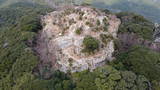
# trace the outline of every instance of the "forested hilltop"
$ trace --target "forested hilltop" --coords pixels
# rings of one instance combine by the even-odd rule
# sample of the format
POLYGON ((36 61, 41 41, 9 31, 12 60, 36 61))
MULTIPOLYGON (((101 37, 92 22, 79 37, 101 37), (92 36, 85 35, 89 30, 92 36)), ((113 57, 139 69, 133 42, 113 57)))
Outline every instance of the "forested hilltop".
MULTIPOLYGON (((96 69, 91 72, 90 70, 86 70, 81 72, 69 73, 71 72, 65 73, 51 69, 51 66, 48 64, 43 64, 42 68, 39 68, 42 62, 39 62, 39 56, 33 51, 32 45, 36 44, 36 37, 38 33, 42 28, 41 19, 41 15, 45 15, 49 12, 54 11, 54 9, 44 5, 35 4, 26 2, 21 2, 13 4, 4 7, 0 9, 0 90, 160 90, 160 50, 159 43, 155 43, 153 38, 154 28, 154 24, 146 19, 142 16, 136 14, 124 12, 115 14, 121 20, 121 24, 118 31, 118 38, 114 40, 116 50, 114 54, 115 60, 108 62, 103 66, 96 69)), ((101 10, 106 13, 112 13, 106 9, 107 10, 101 10)))

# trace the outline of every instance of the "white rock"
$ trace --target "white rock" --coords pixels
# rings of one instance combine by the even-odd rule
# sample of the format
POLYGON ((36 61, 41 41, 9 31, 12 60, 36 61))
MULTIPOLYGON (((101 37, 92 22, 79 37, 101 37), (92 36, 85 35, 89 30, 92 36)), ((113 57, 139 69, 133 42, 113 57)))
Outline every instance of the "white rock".
POLYGON ((100 34, 109 34, 116 38, 116 34, 120 23, 120 20, 116 18, 112 19, 110 19, 105 16, 104 14, 100 14, 99 16, 95 16, 99 14, 98 13, 95 15, 95 10, 89 7, 75 6, 74 10, 75 9, 82 9, 80 10, 84 12, 84 15, 83 16, 87 17, 87 19, 83 17, 83 19, 82 21, 76 18, 80 16, 81 15, 74 13, 72 13, 68 15, 66 15, 62 17, 54 17, 57 16, 61 16, 62 12, 64 12, 63 10, 58 12, 56 11, 53 12, 45 16, 44 17, 42 21, 46 24, 46 25, 43 30, 42 35, 45 31, 47 35, 44 37, 48 38, 48 36, 54 36, 56 37, 52 37, 49 43, 51 43, 51 45, 49 45, 49 49, 53 50, 52 49, 52 48, 57 47, 54 52, 55 55, 57 59, 57 62, 55 62, 61 66, 56 69, 62 70, 60 71, 66 72, 69 70, 72 72, 80 71, 88 69, 95 69, 95 68, 104 64, 105 60, 112 60, 112 54, 114 51, 114 45, 113 40, 107 42, 109 43, 104 48, 100 48, 100 50, 96 52, 92 55, 88 55, 84 53, 81 52, 84 47, 83 46, 83 39, 88 35, 94 37, 100 41, 100 44, 102 44, 102 42, 100 38, 100 34), (102 22, 104 18, 107 18, 107 19, 110 24, 108 32, 104 31, 99 31, 95 32, 91 30, 95 27, 97 27, 95 23, 97 18, 101 21, 101 26, 105 25, 102 22), (61 27, 65 27, 62 25, 67 25, 71 19, 74 19, 76 21, 69 26, 68 24, 68 28, 69 27, 62 35, 63 28, 61 27), (81 27, 83 27, 83 29, 82 34, 78 35, 75 32, 76 28, 77 29, 81 27), (89 19, 95 19, 94 22, 89 22, 93 24, 93 26, 93 27, 91 27, 85 24, 91 20, 89 19), (55 25, 52 23, 56 20, 57 25, 55 25), (66 19, 66 22, 60 21, 64 19, 62 18, 66 19))

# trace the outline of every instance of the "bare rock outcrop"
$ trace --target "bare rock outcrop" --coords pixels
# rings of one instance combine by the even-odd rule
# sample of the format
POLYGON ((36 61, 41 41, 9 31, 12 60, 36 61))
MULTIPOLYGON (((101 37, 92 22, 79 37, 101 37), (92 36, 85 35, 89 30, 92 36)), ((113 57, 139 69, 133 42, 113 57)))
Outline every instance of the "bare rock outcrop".
POLYGON ((117 37, 117 33, 119 25, 120 25, 120 21, 115 15, 111 15, 111 14, 107 15, 99 10, 94 8, 81 6, 74 6, 70 7, 64 7, 63 9, 59 9, 56 11, 50 13, 42 17, 43 30, 41 31, 39 41, 36 47, 39 48, 38 50, 41 60, 45 60, 46 58, 51 61, 52 67, 61 71, 65 72, 69 71, 73 72, 80 71, 88 69, 92 70, 99 66, 103 65, 103 63, 107 60, 111 60, 113 59, 112 54, 114 51, 114 41, 117 37), (90 36, 98 40, 99 44, 99 48, 96 50, 94 50, 92 54, 90 54, 82 52, 84 48, 83 41, 86 36, 90 36))

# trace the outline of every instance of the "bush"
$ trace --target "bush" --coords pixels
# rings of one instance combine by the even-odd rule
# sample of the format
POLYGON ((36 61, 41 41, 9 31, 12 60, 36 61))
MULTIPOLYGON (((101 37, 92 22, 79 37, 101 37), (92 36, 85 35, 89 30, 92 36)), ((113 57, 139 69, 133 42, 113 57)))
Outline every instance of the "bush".
POLYGON ((101 41, 102 41, 106 46, 108 42, 112 39, 114 38, 110 35, 102 34, 100 34, 101 41))
POLYGON ((82 20, 83 19, 81 14, 79 17, 79 20, 82 20))
POLYGON ((89 53, 94 53, 94 51, 99 49, 99 41, 94 38, 90 36, 86 36, 83 41, 84 49, 81 51, 91 54, 89 53))
POLYGON ((78 35, 80 35, 82 32, 82 28, 79 28, 74 32, 78 35))
POLYGON ((104 17, 103 21, 106 25, 107 22, 107 19, 105 18, 104 17))
POLYGON ((108 31, 108 29, 109 23, 105 22, 104 23, 104 28, 103 26, 104 31, 108 31))
POLYGON ((97 26, 99 26, 101 24, 99 20, 97 20, 97 26))
POLYGON ((87 21, 88 22, 84 23, 90 27, 93 27, 93 24, 92 23, 87 21))

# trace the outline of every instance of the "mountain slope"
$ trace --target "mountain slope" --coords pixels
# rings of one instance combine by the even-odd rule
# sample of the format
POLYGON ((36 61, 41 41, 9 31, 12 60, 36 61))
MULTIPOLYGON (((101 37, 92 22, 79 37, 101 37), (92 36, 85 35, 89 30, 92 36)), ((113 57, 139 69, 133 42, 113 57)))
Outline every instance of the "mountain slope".
POLYGON ((44 0, 0 0, 0 8, 11 5, 12 4, 14 4, 20 2, 27 2, 25 3, 30 2, 40 4, 45 4, 46 5, 44 2, 44 0))
POLYGON ((147 18, 148 18, 154 22, 160 22, 160 1, 158 0, 106 0, 108 1, 104 0, 100 0, 98 1, 92 0, 85 0, 84 2, 92 4, 94 6, 101 8, 108 8, 113 11, 117 12, 124 11, 135 12, 144 16, 147 18))

